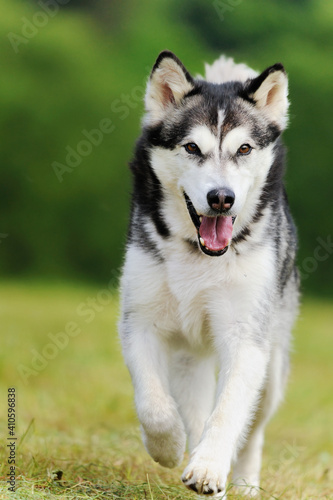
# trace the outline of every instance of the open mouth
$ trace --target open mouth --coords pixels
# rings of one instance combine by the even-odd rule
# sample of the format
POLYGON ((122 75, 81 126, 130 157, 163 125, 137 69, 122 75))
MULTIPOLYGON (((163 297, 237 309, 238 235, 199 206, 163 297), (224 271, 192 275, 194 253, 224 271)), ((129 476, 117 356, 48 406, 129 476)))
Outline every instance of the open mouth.
POLYGON ((200 249, 206 254, 210 256, 221 256, 227 251, 232 237, 233 226, 236 216, 219 215, 214 217, 202 216, 198 215, 188 195, 184 192, 185 201, 191 218, 194 225, 196 227, 200 249))

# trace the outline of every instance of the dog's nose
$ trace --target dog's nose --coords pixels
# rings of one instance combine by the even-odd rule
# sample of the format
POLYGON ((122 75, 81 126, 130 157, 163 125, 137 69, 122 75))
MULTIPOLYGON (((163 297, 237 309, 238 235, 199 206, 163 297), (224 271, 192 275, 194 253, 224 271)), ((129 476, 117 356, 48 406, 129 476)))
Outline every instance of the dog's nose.
POLYGON ((233 191, 227 188, 223 188, 219 189, 215 189, 208 192, 207 196, 207 200, 209 205, 214 211, 219 212, 228 211, 233 206, 235 199, 235 195, 233 191))

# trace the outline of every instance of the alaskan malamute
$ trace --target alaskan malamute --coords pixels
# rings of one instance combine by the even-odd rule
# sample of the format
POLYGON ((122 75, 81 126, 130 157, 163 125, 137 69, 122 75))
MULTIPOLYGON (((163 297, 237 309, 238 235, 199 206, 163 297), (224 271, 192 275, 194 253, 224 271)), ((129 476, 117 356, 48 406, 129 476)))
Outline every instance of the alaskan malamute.
POLYGON ((136 406, 145 447, 154 460, 167 468, 181 464, 188 436, 190 459, 181 478, 184 484, 199 494, 223 496, 231 469, 231 482, 243 488, 247 494, 254 495, 258 491, 265 426, 282 397, 288 372, 288 355, 291 330, 298 307, 298 276, 295 266, 296 236, 283 184, 284 152, 280 136, 287 124, 288 86, 286 72, 279 62, 259 74, 244 65, 222 57, 206 69, 206 79, 192 77, 173 53, 165 51, 159 55, 149 78, 145 99, 146 114, 131 166, 134 180, 131 216, 122 282, 122 310, 120 332, 124 357, 133 381, 136 406))

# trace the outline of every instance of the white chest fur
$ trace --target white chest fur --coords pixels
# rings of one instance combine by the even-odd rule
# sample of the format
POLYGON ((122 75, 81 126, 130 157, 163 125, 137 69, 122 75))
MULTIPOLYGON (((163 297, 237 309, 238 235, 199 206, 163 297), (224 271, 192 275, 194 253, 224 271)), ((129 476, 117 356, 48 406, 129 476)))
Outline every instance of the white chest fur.
POLYGON ((268 282, 272 280, 273 256, 272 248, 263 247, 247 255, 238 255, 231 249, 223 256, 216 258, 181 251, 177 252, 175 248, 167 250, 168 256, 164 264, 157 262, 148 254, 137 248, 129 248, 122 281, 123 297, 130 309, 136 311, 137 320, 144 323, 147 328, 153 326, 160 334, 176 341, 185 341, 194 348, 210 345, 209 326, 211 318, 219 318, 221 333, 231 325, 247 320, 257 302, 262 301, 268 282))

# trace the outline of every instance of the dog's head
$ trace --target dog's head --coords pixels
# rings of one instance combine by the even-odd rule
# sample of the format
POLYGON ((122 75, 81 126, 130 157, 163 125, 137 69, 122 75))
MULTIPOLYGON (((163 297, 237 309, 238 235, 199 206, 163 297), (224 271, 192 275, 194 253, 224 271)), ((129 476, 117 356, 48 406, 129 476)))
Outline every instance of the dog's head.
MULTIPOLYGON (((211 83, 201 79, 194 79, 175 55, 166 51, 160 54, 154 66, 148 82, 145 99, 146 113, 144 125, 149 138, 151 165, 173 205, 177 207, 180 214, 187 210, 187 221, 184 225, 185 237, 195 237, 196 231, 201 251, 212 256, 219 256, 226 252, 233 237, 247 226, 256 213, 276 152, 277 139, 287 123, 288 99, 288 81, 283 67, 280 63, 270 67, 258 76, 254 76, 253 70, 248 69, 248 74, 243 64, 242 81, 225 81, 221 83, 211 83)), ((177 212, 171 216, 177 219, 177 212)))

